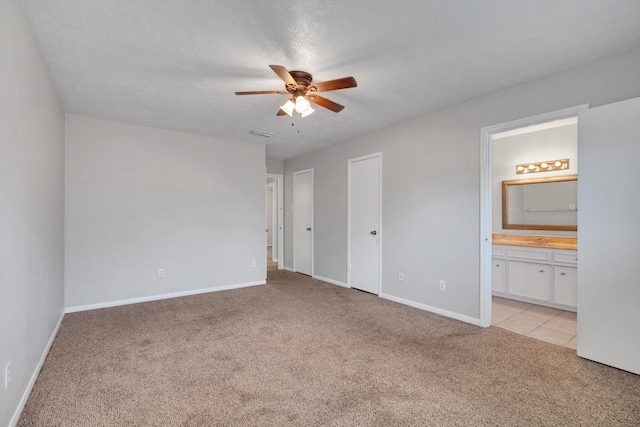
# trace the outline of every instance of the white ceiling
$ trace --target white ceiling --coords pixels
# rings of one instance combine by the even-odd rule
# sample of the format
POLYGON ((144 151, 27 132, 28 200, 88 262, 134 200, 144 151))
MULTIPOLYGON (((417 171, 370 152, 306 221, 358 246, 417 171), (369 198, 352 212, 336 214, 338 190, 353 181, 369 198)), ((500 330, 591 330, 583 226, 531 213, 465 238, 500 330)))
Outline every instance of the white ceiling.
POLYGON ((21 0, 66 112, 70 113, 264 144, 269 158, 286 159, 402 121, 640 46, 640 1, 601 0, 535 1, 418 1, 280 0, 268 1, 68 0, 21 0), (337 114, 319 107, 308 118, 275 117, 279 106, 287 99, 285 95, 235 96, 234 91, 285 89, 283 83, 267 65, 273 64, 311 72, 316 82, 354 75, 359 87, 324 94, 347 108, 337 114), (251 129, 275 134, 269 139, 250 134, 251 129))

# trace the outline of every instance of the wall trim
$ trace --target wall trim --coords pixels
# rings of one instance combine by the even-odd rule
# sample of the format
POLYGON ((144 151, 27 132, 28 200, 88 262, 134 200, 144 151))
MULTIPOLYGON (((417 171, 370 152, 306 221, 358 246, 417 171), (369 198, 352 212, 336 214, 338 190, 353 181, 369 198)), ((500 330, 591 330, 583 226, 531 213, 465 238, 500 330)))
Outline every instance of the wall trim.
POLYGON ((294 269, 289 267, 283 266, 283 270, 284 270, 292 272, 294 272, 295 274, 295 270, 294 269))
POLYGON ((346 283, 331 279, 321 276, 317 275, 313 275, 312 278, 318 280, 326 282, 330 284, 331 284, 346 288, 350 288, 349 287, 346 283))
POLYGON ((19 420, 23 410, 31 393, 48 354, 57 334, 65 314, 64 310, 60 315, 59 319, 42 354, 38 363, 34 370, 30 380, 16 409, 13 416, 10 421, 8 427, 15 427, 19 420))
POLYGON ((480 326, 480 319, 474 318, 450 311, 441 309, 398 297, 387 294, 381 293, 380 297, 385 299, 433 313, 468 323, 478 326, 480 326))
POLYGON ((65 313, 71 313, 90 310, 113 307, 167 299, 200 294, 235 289, 267 284, 265 279, 260 281, 256 281, 244 283, 207 288, 171 293, 142 297, 129 299, 112 301, 83 305, 67 307, 65 309, 65 313))

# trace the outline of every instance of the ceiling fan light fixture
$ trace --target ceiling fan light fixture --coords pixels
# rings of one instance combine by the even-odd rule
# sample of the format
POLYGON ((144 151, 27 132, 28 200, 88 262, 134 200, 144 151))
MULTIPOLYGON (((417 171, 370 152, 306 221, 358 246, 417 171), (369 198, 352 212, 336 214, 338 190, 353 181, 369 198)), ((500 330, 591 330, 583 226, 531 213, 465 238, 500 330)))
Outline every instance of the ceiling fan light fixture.
POLYGON ((283 105, 279 109, 276 115, 281 117, 286 115, 293 117, 294 110, 303 117, 309 116, 315 111, 311 106, 311 102, 331 111, 337 113, 343 110, 343 106, 332 101, 317 94, 319 92, 326 92, 357 87, 357 81, 352 77, 346 77, 327 81, 312 83, 313 78, 311 74, 305 71, 295 70, 289 72, 285 67, 278 65, 268 65, 285 84, 286 91, 279 90, 255 91, 250 91, 234 92, 238 95, 278 94, 290 96, 289 100, 283 105))
POLYGON ((291 99, 279 108, 287 114, 287 115, 292 116, 292 114, 294 110, 295 105, 291 99))
POLYGON ((301 117, 306 117, 312 114, 315 110, 309 106, 305 111, 301 113, 301 117))
POLYGON ((299 113, 303 113, 310 108, 310 102, 303 96, 297 96, 295 102, 295 110, 299 113))

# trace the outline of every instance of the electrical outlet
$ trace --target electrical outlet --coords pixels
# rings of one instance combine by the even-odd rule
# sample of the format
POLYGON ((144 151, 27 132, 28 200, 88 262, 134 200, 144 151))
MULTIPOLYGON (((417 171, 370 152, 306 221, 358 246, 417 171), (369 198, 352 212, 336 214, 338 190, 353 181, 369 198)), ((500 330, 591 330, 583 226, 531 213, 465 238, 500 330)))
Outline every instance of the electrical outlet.
POLYGON ((252 260, 251 265, 251 267, 256 267, 256 261, 254 260, 252 260))
POLYGON ((10 366, 11 364, 10 362, 6 365, 5 370, 4 376, 5 378, 5 389, 8 389, 11 378, 11 370, 10 366))
POLYGON ((164 278, 165 276, 165 270, 163 269, 159 269, 158 272, 158 277, 160 278, 164 278))
POLYGON ((404 274, 403 272, 399 272, 398 280, 400 281, 404 281, 404 274))
POLYGON ((446 291, 446 284, 444 280, 440 280, 439 283, 439 290, 442 291, 446 291))

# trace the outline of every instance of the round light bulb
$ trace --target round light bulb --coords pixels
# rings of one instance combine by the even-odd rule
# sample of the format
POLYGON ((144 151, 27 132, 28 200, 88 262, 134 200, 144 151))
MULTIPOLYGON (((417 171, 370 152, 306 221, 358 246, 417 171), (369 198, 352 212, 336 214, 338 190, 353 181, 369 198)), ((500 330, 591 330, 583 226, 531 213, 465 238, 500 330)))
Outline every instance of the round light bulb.
POLYGON ((554 164, 555 167, 559 167, 563 164, 559 161, 556 161, 554 164))
POLYGON ((536 166, 532 164, 531 164, 527 167, 532 170, 536 168, 536 166))
POLYGON ((525 168, 522 166, 518 166, 517 169, 519 171, 523 171, 525 168))
POLYGON ((542 163, 540 166, 543 168, 547 168, 550 166, 546 163, 542 163))
POLYGON ((295 109, 298 113, 302 113, 307 110, 310 106, 310 104, 308 100, 302 96, 297 96, 296 101, 295 109))

